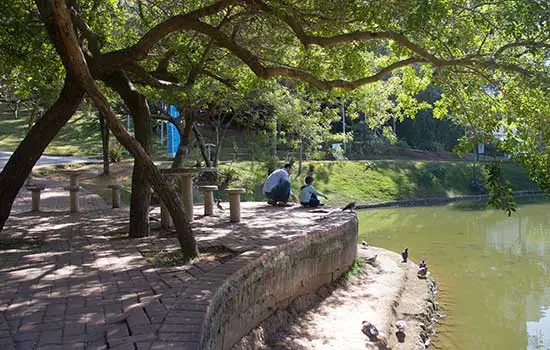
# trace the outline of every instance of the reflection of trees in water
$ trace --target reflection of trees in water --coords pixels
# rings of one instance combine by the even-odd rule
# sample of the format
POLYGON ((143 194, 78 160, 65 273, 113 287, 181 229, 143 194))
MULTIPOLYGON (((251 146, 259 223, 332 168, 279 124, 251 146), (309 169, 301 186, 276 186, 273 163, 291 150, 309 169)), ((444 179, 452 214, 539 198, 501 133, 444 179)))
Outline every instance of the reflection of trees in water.
MULTIPOLYGON (((504 348, 527 348, 534 338, 543 339, 540 335, 528 333, 527 325, 542 320, 542 308, 550 306, 550 273, 550 219, 546 214, 550 205, 537 205, 522 207, 517 215, 508 218, 500 211, 480 210, 473 205, 469 207, 461 204, 462 206, 384 209, 360 213, 361 231, 369 240, 396 251, 406 245, 410 247, 413 259, 418 259, 420 254, 428 258, 435 276, 454 288, 442 297, 448 299, 451 317, 445 325, 450 333, 466 335, 479 334, 472 341, 472 346, 494 348, 499 344, 504 348)), ((444 329, 441 346, 452 348, 454 341, 445 344, 444 329)), ((544 336, 549 337, 550 327, 545 328, 544 336)))
POLYGON ((550 306, 543 311, 543 317, 537 321, 533 322, 527 322, 528 340, 528 349, 550 349, 550 333, 547 332, 550 328, 550 306))

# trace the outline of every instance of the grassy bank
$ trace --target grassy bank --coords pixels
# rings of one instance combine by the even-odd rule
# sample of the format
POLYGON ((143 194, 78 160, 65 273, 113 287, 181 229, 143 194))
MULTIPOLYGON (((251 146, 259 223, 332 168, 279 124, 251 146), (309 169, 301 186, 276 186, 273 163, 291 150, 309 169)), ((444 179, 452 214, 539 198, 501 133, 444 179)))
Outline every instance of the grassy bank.
MULTIPOLYGON (((378 161, 349 161, 315 162, 315 187, 329 197, 328 204, 340 205, 356 199, 358 203, 374 203, 382 201, 401 200, 434 197, 452 197, 470 194, 479 194, 484 192, 483 186, 487 175, 485 169, 478 164, 474 172, 472 163, 464 162, 418 161, 395 160, 391 161, 380 160, 378 161), (479 186, 472 186, 471 182, 473 173, 477 177, 479 186)), ((267 173, 265 166, 261 163, 241 162, 221 166, 222 170, 232 169, 237 179, 231 185, 247 188, 246 200, 263 200, 262 185, 267 173)), ((537 186, 528 180, 527 172, 511 163, 507 163, 504 167, 505 178, 511 183, 513 190, 528 190, 537 189, 537 186)), ((306 175, 293 176, 292 183, 293 192, 297 193, 306 175)), ((303 167, 307 169, 309 162, 303 167)))

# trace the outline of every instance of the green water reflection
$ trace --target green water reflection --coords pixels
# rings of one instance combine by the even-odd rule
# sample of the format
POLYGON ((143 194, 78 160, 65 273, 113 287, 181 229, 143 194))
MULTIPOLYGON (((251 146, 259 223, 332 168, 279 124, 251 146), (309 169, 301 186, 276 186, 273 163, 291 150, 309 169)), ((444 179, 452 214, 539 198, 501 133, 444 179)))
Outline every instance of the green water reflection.
POLYGON ((384 209, 359 212, 360 236, 371 244, 398 251, 408 246, 411 258, 417 262, 425 258, 430 269, 438 282, 441 290, 438 296, 442 313, 447 314, 438 327, 439 334, 434 339, 434 348, 443 349, 550 349, 550 203, 521 204, 517 214, 509 218, 499 211, 489 210, 477 204, 466 204, 462 203, 439 207, 384 209))

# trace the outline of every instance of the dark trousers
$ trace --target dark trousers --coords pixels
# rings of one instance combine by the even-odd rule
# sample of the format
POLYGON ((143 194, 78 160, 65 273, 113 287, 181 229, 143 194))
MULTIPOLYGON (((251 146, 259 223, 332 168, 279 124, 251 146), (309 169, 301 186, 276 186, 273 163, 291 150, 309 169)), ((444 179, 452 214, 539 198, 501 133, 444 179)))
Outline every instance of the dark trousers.
POLYGON ((275 202, 288 202, 290 194, 290 182, 288 181, 285 181, 281 182, 271 190, 272 191, 264 194, 270 199, 275 202))
POLYGON ((309 202, 306 203, 302 202, 300 203, 304 206, 309 207, 317 207, 320 205, 320 201, 319 200, 315 194, 312 194, 309 202))

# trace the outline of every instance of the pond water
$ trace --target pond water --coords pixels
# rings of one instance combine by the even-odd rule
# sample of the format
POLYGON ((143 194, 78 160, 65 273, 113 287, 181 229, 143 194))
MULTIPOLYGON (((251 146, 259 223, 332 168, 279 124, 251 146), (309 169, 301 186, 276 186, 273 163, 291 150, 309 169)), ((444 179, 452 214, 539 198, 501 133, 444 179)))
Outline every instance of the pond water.
POLYGON ((426 259, 429 269, 441 288, 437 298, 440 305, 439 312, 448 315, 439 322, 436 329, 438 333, 432 340, 433 348, 442 349, 550 349, 550 204, 526 200, 518 209, 517 213, 508 218, 503 212, 487 209, 480 203, 460 203, 439 207, 425 207, 367 210, 358 213, 360 238, 366 240, 369 244, 382 247, 398 252, 408 246, 411 259, 417 263, 422 259, 426 259))

